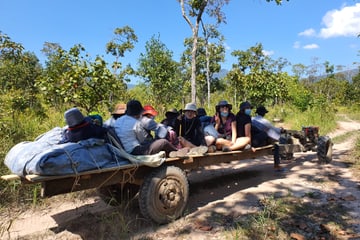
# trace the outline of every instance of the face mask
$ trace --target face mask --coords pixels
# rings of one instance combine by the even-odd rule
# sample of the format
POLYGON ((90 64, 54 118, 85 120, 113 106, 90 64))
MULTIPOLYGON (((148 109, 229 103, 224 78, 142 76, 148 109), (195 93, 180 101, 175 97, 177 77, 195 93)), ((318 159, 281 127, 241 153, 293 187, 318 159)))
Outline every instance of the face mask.
POLYGON ((222 112, 220 113, 222 117, 226 117, 230 114, 227 112, 222 112))
POLYGON ((251 109, 245 109, 245 114, 250 116, 251 114, 251 109))

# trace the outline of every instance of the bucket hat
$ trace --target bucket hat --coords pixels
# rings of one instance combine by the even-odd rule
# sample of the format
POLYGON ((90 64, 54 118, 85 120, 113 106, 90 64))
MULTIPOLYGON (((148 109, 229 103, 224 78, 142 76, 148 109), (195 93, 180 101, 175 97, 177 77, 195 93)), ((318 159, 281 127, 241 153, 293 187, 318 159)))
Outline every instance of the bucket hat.
POLYGON ((197 108, 195 103, 189 103, 185 105, 184 111, 192 111, 197 112, 197 108))

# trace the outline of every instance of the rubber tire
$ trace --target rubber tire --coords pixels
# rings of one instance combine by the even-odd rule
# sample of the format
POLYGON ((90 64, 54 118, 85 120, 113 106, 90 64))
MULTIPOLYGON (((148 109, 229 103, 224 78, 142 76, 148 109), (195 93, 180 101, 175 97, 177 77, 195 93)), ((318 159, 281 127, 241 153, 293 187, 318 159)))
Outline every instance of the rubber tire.
POLYGON ((322 136, 318 138, 317 150, 318 162, 321 164, 326 164, 331 162, 332 160, 332 150, 333 144, 330 137, 326 136, 322 136))
POLYGON ((140 186, 135 184, 125 183, 123 187, 124 188, 121 188, 121 184, 116 184, 102 187, 97 189, 97 193, 106 204, 113 206, 117 206, 121 204, 122 203, 126 203, 133 199, 139 191, 140 187, 140 186))
POLYGON ((139 204, 140 210, 144 217, 152 220, 157 223, 162 224, 168 223, 182 216, 188 200, 189 194, 189 184, 185 173, 180 168, 173 166, 163 166, 155 169, 146 176, 143 183, 140 188, 139 197, 139 204))

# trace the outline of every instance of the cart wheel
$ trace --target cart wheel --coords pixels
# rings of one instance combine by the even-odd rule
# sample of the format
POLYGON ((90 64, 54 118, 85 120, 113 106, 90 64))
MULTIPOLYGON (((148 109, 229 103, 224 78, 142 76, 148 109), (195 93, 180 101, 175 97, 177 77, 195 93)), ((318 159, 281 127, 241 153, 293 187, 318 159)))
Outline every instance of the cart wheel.
POLYGON ((139 191, 140 186, 135 184, 125 183, 123 187, 124 188, 121 188, 121 184, 117 184, 101 187, 97 189, 97 192, 103 201, 109 205, 114 206, 130 201, 139 191))
POLYGON ((146 218, 149 218, 160 224, 167 223, 178 218, 182 215, 187 203, 189 194, 189 184, 184 172, 180 168, 173 166, 164 166, 156 169, 146 176, 143 183, 140 188, 139 199, 139 204, 141 212, 146 218))
POLYGON ((332 148, 333 144, 329 136, 320 136, 318 140, 317 150, 318 160, 320 164, 326 164, 331 162, 332 160, 332 148))

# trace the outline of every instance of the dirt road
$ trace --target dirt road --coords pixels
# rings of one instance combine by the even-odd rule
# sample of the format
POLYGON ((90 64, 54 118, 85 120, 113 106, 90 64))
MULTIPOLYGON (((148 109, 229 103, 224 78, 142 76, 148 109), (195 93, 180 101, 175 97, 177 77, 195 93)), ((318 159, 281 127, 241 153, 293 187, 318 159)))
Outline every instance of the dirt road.
MULTIPOLYGON (((337 199, 343 199, 344 206, 349 207, 354 230, 360 235, 360 189, 359 180, 354 177, 349 169, 343 162, 354 145, 355 138, 351 137, 333 147, 333 161, 329 165, 318 165, 316 153, 311 152, 295 154, 295 159, 281 163, 289 170, 284 173, 273 172, 273 161, 271 157, 266 157, 209 167, 188 174, 190 185, 190 197, 185 217, 166 225, 159 226, 141 217, 136 201, 132 206, 119 208, 108 206, 96 196, 94 192, 89 191, 80 196, 75 197, 70 194, 54 197, 46 200, 42 206, 24 211, 20 210, 11 210, 1 213, 0 239, 128 239, 130 234, 122 232, 121 227, 130 231, 133 239, 225 239, 221 233, 225 221, 216 221, 214 216, 223 216, 234 219, 242 215, 260 210, 259 200, 272 196, 279 197, 291 194, 305 199, 309 193, 319 193, 318 201, 328 201, 330 196, 337 199), (328 184, 318 184, 327 181, 331 175, 337 179, 328 184)), ((328 136, 334 137, 350 131, 360 131, 360 124, 352 121, 338 123, 338 129, 328 136)))

